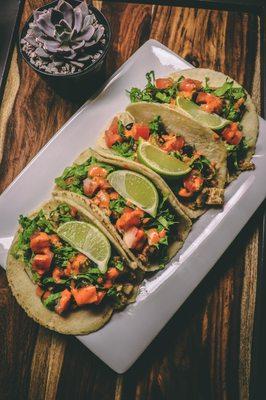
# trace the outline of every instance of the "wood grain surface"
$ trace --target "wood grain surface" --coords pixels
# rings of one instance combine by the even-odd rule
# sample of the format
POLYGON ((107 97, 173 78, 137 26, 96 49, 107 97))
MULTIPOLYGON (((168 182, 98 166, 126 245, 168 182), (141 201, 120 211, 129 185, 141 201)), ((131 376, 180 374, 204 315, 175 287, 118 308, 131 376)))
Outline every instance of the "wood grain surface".
MULTIPOLYGON (((253 331, 257 276, 259 230, 261 222, 260 209, 252 218, 212 270, 136 363, 128 372, 121 376, 113 372, 73 337, 65 337, 42 328, 29 319, 16 303, 8 287, 4 270, 0 268, 0 399, 47 399, 147 400, 176 399, 200 400, 215 399, 249 399, 253 341, 253 331)), ((158 40, 196 66, 213 68, 225 72, 243 84, 252 94, 259 109, 261 104, 260 81, 260 21, 256 15, 246 13, 163 6, 143 5, 95 1, 96 6, 101 8, 112 24, 113 40, 107 63, 107 76, 114 72, 130 55, 150 37, 158 40)), ((6 130, 5 150, 0 173, 0 191, 4 190, 39 150, 76 110, 80 104, 64 100, 58 95, 25 64, 15 52, 0 117, 0 128, 6 130), (7 116, 5 122, 1 124, 1 115, 7 116)), ((21 25, 35 8, 41 6, 46 1, 36 0, 26 0, 21 25)))

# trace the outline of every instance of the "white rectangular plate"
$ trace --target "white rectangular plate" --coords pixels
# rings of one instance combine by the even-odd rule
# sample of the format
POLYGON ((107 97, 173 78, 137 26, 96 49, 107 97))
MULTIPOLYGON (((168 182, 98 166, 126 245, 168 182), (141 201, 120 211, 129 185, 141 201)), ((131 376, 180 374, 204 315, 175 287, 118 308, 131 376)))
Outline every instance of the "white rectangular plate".
MULTIPOLYGON (((144 282, 136 302, 121 312, 115 314, 107 325, 95 333, 77 338, 88 348, 113 369, 119 373, 125 372, 136 360, 204 277, 223 253, 266 196, 265 174, 266 168, 266 122, 260 118, 260 133, 254 158, 256 170, 245 172, 226 189, 226 201, 223 210, 210 210, 195 223, 191 232, 182 249, 165 269, 144 282)), ((96 138, 114 113, 124 109, 129 100, 125 90, 134 86, 142 88, 145 84, 145 73, 153 69, 157 76, 166 76, 171 72, 191 67, 192 66, 157 41, 149 40, 112 76, 99 95, 85 104, 62 128, 37 155, 0 197, 0 264, 5 266, 7 253, 17 226, 18 214, 27 213, 35 208, 43 201, 49 198, 53 185, 54 178, 59 175, 66 166, 71 164, 75 157, 87 147, 94 145, 96 138)))

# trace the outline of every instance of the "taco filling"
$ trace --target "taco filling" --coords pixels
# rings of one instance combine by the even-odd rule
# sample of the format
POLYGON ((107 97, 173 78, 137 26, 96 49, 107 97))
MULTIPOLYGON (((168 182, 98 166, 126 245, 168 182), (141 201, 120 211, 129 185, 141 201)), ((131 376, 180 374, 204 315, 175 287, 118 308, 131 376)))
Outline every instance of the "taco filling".
POLYGON ((162 269, 168 260, 167 251, 169 245, 177 239, 178 235, 178 230, 175 225, 178 224, 178 216, 168 203, 166 198, 158 194, 159 198, 157 209, 156 216, 151 215, 118 193, 111 185, 108 177, 112 172, 120 170, 118 167, 105 163, 99 161, 93 157, 89 157, 84 163, 74 165, 65 169, 62 175, 55 180, 58 187, 84 196, 90 199, 90 204, 96 206, 108 217, 111 224, 115 227, 116 231, 123 240, 124 245, 143 263, 147 266, 159 263, 162 269))
POLYGON ((243 135, 243 129, 241 121, 246 111, 246 106, 247 92, 240 86, 234 86, 234 81, 227 78, 221 87, 211 87, 209 84, 209 78, 207 77, 202 81, 181 76, 176 81, 170 77, 166 78, 155 78, 154 70, 146 74, 147 84, 143 90, 134 87, 128 92, 132 103, 143 101, 167 104, 174 107, 178 104, 179 98, 185 98, 188 106, 190 102, 199 107, 200 110, 210 114, 215 114, 225 120, 223 126, 217 129, 212 128, 217 135, 217 139, 220 138, 225 142, 228 153, 228 169, 230 174, 249 169, 253 169, 253 164, 244 162, 249 148, 248 138, 243 135))
POLYGON ((139 159, 139 153, 138 149, 144 139, 157 147, 170 156, 181 161, 188 172, 177 178, 164 178, 176 196, 191 209, 195 209, 202 208, 207 205, 222 205, 224 200, 224 190, 217 187, 217 171, 215 163, 196 150, 195 146, 188 144, 183 136, 168 132, 159 115, 147 124, 141 123, 130 123, 124 126, 121 120, 116 117, 113 120, 108 130, 105 131, 105 140, 106 146, 114 151, 117 155, 135 160, 139 159))
POLYGON ((12 255, 17 259, 22 260, 30 277, 36 285, 36 292, 45 307, 60 315, 64 315, 83 306, 97 306, 101 303, 108 303, 114 308, 119 309, 129 302, 130 297, 133 293, 136 276, 134 272, 128 269, 125 260, 112 249, 107 271, 103 274, 98 268, 96 263, 91 260, 57 235, 57 230, 61 224, 71 221, 79 221, 81 217, 77 209, 66 204, 62 203, 46 215, 42 209, 35 217, 31 218, 24 216, 20 216, 19 221, 21 227, 17 240, 12 249, 12 255))

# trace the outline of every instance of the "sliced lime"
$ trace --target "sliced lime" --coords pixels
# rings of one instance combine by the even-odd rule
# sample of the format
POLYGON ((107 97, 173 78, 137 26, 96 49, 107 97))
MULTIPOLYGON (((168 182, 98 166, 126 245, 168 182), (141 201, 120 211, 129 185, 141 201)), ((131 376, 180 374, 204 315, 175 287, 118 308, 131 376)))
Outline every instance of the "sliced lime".
POLYGON ((185 163, 173 156, 169 155, 156 146, 149 143, 149 142, 140 139, 137 153, 139 161, 143 164, 147 166, 159 174, 159 175, 171 177, 176 177, 184 175, 190 172, 191 168, 185 163))
POLYGON ((59 226, 57 232, 60 237, 67 242, 73 247, 85 255, 90 259, 96 263, 99 269, 102 273, 106 272, 108 262, 110 258, 111 252, 111 246, 108 240, 100 230, 93 225, 89 223, 77 221, 71 221, 63 224, 59 226))
POLYGON ((126 170, 119 170, 113 172, 109 174, 107 179, 113 188, 123 197, 127 200, 131 201, 135 205, 141 209, 154 217, 156 216, 158 204, 158 194, 157 190, 152 182, 142 175, 135 172, 130 171, 126 170))
POLYGON ((230 123, 231 122, 221 117, 216 114, 213 114, 203 111, 198 105, 187 99, 179 96, 177 96, 176 101, 176 103, 177 107, 181 108, 184 112, 190 115, 195 121, 204 126, 214 130, 219 130, 221 129, 230 123))

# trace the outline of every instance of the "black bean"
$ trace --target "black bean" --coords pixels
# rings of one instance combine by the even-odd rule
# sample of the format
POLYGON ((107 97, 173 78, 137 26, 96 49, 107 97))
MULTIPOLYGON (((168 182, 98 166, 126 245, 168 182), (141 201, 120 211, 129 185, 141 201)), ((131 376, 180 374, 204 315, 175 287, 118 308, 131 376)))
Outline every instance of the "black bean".
POLYGON ((133 123, 130 123, 125 126, 127 130, 131 130, 133 126, 133 123))
POLYGON ((185 145, 182 149, 182 153, 188 155, 186 156, 191 157, 193 156, 194 148, 193 146, 189 145, 185 145))

